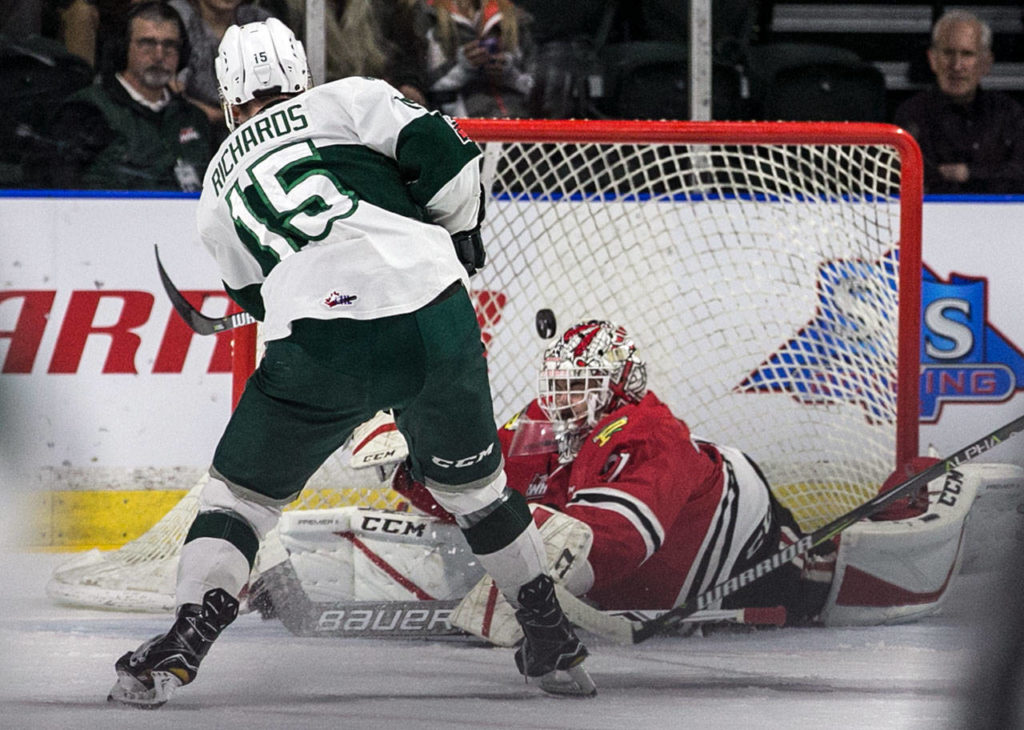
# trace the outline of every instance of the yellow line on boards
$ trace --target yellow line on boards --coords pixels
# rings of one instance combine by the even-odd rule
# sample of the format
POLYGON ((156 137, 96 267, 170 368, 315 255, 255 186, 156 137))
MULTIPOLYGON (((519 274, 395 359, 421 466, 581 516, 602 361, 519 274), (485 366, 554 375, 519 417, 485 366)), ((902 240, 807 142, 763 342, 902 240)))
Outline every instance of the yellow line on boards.
POLYGON ((180 501, 187 490, 85 490, 81 491, 49 491, 28 496, 28 520, 22 542, 30 549, 69 551, 93 549, 115 549, 142 535, 180 501))
MULTIPOLYGON (((105 550, 118 548, 142 535, 168 513, 188 491, 179 489, 151 490, 83 490, 47 491, 26 496, 28 502, 24 513, 29 516, 16 543, 30 550, 61 552, 97 549, 105 550)), ((351 506, 375 509, 407 509, 401 495, 388 488, 342 487, 338 488, 306 489, 300 498, 284 509, 310 509, 351 506)))

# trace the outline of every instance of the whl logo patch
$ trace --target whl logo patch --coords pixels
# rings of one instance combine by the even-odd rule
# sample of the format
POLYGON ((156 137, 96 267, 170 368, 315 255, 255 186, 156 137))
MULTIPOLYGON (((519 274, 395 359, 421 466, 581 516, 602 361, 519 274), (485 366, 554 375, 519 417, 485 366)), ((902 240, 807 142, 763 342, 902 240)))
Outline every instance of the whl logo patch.
POLYGON ((527 499, 540 497, 546 494, 548 490, 548 475, 537 473, 533 477, 527 488, 525 495, 527 499))
POLYGON ((198 131, 192 126, 184 127, 179 129, 179 144, 183 145, 200 139, 201 138, 198 131))
POLYGON ((353 294, 344 294, 336 290, 334 290, 323 299, 324 306, 330 309, 340 306, 351 305, 358 299, 358 296, 353 294))

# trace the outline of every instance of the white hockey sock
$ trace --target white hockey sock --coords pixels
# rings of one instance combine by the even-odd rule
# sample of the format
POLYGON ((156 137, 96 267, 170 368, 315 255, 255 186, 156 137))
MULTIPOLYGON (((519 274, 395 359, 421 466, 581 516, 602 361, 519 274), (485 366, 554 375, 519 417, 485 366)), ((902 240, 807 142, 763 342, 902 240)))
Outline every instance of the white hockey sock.
POLYGON ((476 555, 483 567, 492 578, 499 589, 512 606, 518 607, 518 593, 520 587, 545 571, 545 555, 543 542, 535 524, 531 522, 523 532, 508 545, 501 549, 491 553, 476 555))
POLYGON ((187 603, 202 605, 204 594, 214 588, 221 588, 237 599, 242 588, 249 580, 250 567, 247 559, 238 548, 225 540, 208 537, 201 537, 185 544, 181 550, 177 576, 176 601, 178 606, 187 603))
MULTIPOLYGON (((250 561, 243 552, 228 540, 216 537, 204 536, 189 541, 182 547, 177 574, 176 604, 192 603, 200 605, 206 592, 214 588, 222 588, 236 599, 250 578, 250 561)), ((232 515, 249 526, 260 541, 276 525, 281 513, 280 507, 272 504, 262 504, 250 498, 241 496, 221 479, 211 475, 199 495, 199 514, 224 512, 232 515)))

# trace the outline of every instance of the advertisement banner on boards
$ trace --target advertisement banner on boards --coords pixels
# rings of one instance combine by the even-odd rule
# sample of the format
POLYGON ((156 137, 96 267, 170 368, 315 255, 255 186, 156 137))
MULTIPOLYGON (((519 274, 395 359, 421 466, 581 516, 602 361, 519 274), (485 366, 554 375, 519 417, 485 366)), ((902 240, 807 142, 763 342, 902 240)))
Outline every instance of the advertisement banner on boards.
MULTIPOLYGON (((15 478, 37 480, 40 470, 68 475, 78 470, 87 483, 120 480, 123 472, 151 471, 154 485, 168 486, 180 470, 203 469, 230 412, 230 336, 198 337, 174 314, 160 284, 152 251, 155 243, 176 285, 207 315, 222 316, 229 306, 212 259, 198 243, 194 222, 195 199, 49 198, 0 198, 0 423, 4 423, 0 451, 4 471, 15 478)), ((944 453, 960 446, 965 434, 983 433, 1018 414, 1024 384, 1024 318, 1019 317, 1019 295, 1024 253, 1017 234, 1024 229, 1024 203, 925 203, 924 222, 920 443, 944 453)), ((502 292, 486 292, 487 302, 477 297, 476 306, 491 306, 502 292)))

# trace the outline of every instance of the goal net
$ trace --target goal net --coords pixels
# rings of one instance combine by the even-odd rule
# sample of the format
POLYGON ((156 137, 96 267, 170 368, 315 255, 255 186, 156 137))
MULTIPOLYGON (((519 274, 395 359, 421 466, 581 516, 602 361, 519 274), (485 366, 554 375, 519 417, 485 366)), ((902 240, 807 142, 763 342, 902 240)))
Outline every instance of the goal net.
MULTIPOLYGON (((919 355, 921 155, 911 137, 889 124, 798 123, 461 120, 461 127, 482 146, 487 213, 484 231, 489 263, 472 281, 472 294, 487 351, 496 415, 501 423, 533 398, 544 342, 535 331, 535 313, 543 307, 555 313, 560 329, 586 318, 608 319, 627 327, 647 363, 649 387, 699 436, 743 449, 759 463, 776 493, 805 530, 817 527, 870 498, 895 467, 917 454, 917 379, 919 355)), ((112 553, 86 556, 51 580, 51 595, 75 603, 145 609, 171 607, 177 551, 195 511, 195 490, 148 534, 112 553)), ((400 501, 372 469, 353 470, 343 452, 328 463, 291 508, 353 504, 394 508, 400 501)), ((252 335, 240 331, 237 388, 254 366, 252 335)))

